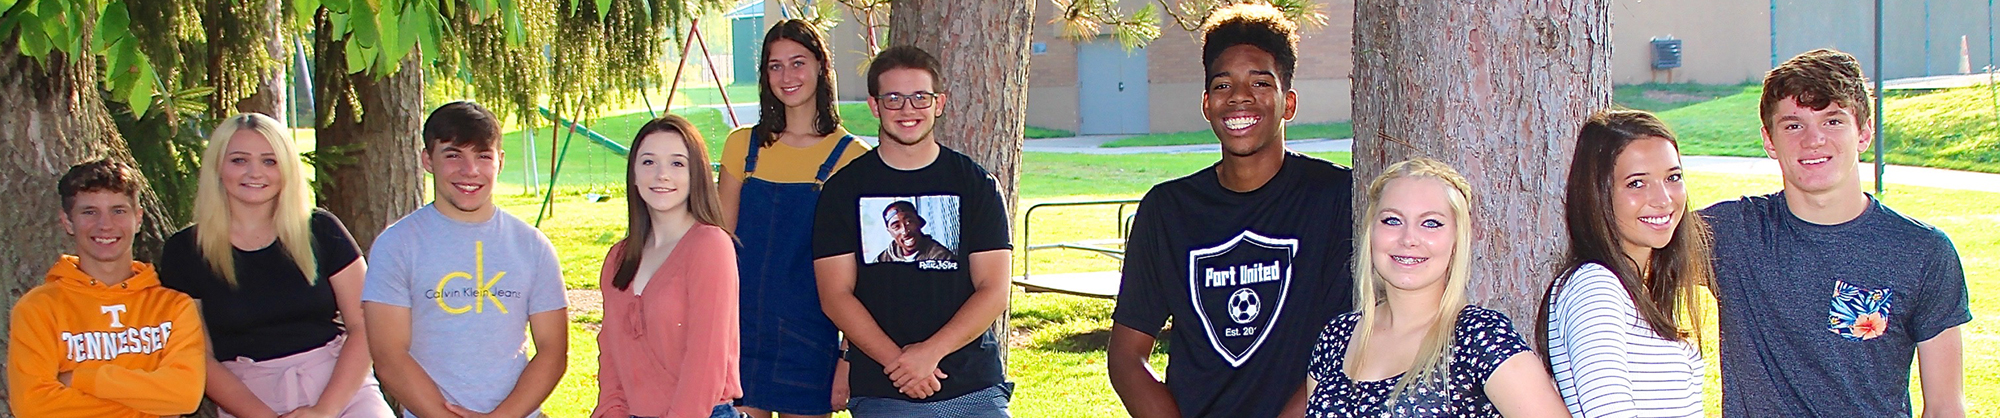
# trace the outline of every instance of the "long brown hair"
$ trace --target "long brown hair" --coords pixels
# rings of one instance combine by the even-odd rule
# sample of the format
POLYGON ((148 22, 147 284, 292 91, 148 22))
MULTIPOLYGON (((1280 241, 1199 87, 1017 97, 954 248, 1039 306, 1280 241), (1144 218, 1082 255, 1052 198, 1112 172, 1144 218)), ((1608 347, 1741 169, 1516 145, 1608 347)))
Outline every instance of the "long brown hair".
POLYGON ((1581 128, 1567 179, 1565 213, 1569 242, 1565 263, 1567 267, 1556 276, 1547 289, 1537 316, 1537 342, 1546 361, 1550 343, 1548 331, 1552 303, 1559 290, 1578 269, 1589 263, 1602 264, 1617 276, 1640 317, 1661 338, 1682 343, 1698 336, 1699 332, 1687 332, 1680 326, 1696 327, 1700 323, 1697 285, 1707 282, 1713 273, 1710 247, 1712 238, 1706 223, 1683 204, 1678 225, 1669 244, 1654 251, 1647 265, 1641 266, 1622 251, 1612 209, 1612 196, 1618 174, 1613 171, 1617 157, 1633 142, 1647 138, 1662 138, 1678 148, 1678 142, 1664 123, 1648 112, 1629 110, 1606 110, 1593 114, 1581 128))
MULTIPOLYGON (((681 136, 689 154, 689 177, 685 186, 690 192, 685 206, 698 225, 720 226, 722 218, 720 200, 713 182, 714 176, 710 168, 706 145, 700 134, 688 120, 678 115, 667 114, 644 125, 638 130, 629 148, 636 151, 650 134, 665 132, 677 133, 681 136)), ((621 253, 621 262, 611 282, 619 290, 626 290, 635 277, 640 266, 643 251, 650 243, 653 228, 650 209, 643 199, 636 183, 636 159, 628 160, 626 178, 626 201, 628 208, 628 230, 621 253)))
POLYGON ((819 74, 815 91, 814 101, 818 116, 814 120, 814 133, 821 136, 830 135, 836 130, 840 122, 840 117, 834 105, 835 93, 835 80, 832 61, 821 31, 809 22, 798 19, 787 19, 779 22, 769 29, 762 44, 762 61, 758 62, 760 115, 756 130, 767 134, 757 146, 764 147, 769 146, 777 140, 777 136, 788 129, 784 103, 780 101, 772 90, 768 62, 771 58, 771 47, 778 40, 789 40, 800 44, 820 62, 819 74))

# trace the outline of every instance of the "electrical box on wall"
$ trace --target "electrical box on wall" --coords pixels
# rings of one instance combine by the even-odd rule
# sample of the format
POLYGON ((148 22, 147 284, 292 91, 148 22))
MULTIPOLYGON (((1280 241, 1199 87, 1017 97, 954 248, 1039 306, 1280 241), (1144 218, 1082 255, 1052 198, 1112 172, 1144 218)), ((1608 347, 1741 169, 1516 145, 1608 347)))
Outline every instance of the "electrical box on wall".
POLYGON ((1669 36, 1664 38, 1654 38, 1650 41, 1652 52, 1652 68, 1656 70, 1663 70, 1679 68, 1681 64, 1682 41, 1669 36))

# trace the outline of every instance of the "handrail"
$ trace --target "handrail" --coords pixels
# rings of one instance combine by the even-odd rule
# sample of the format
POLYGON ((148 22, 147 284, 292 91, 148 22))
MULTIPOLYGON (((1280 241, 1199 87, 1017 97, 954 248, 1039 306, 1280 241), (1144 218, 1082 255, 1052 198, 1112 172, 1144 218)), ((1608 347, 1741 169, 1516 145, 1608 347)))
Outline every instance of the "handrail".
MULTIPOLYGON (((1023 279, 1031 276, 1032 257, 1033 251, 1036 247, 1032 244, 1032 216, 1037 209, 1048 207, 1066 207, 1108 205, 1117 205, 1117 215, 1115 219, 1117 223, 1118 236, 1121 240, 1129 236, 1129 227, 1125 213, 1128 207, 1139 204, 1142 200, 1136 199, 1107 199, 1103 200, 1095 200, 1048 202, 1031 205, 1024 213, 1022 223, 1023 236, 1021 270, 1023 279)), ((1070 245, 1056 244, 1063 248, 1070 248, 1094 251, 1110 254, 1110 249, 1081 245, 1070 245)))

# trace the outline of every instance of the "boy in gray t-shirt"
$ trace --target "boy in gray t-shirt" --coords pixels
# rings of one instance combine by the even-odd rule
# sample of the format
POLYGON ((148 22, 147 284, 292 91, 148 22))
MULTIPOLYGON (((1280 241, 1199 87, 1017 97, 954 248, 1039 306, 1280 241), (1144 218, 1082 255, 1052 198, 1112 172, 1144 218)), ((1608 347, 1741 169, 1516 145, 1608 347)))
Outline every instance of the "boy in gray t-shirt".
POLYGON ((567 338, 566 304, 559 262, 547 237, 527 224, 493 206, 490 191, 502 161, 496 120, 489 111, 467 101, 440 106, 427 120, 424 129, 424 168, 434 175, 436 200, 390 226, 373 242, 363 295, 370 347, 384 388, 406 409, 405 416, 521 417, 541 414, 538 409, 564 373, 567 338), (536 354, 530 359, 522 345, 529 333, 533 333, 536 354))
POLYGON ((1967 287, 1956 250, 1947 236, 1936 228, 1898 214, 1861 190, 1856 155, 1870 143, 1868 92, 1858 64, 1851 55, 1830 50, 1817 50, 1798 55, 1770 72, 1765 80, 1761 108, 1765 151, 1779 163, 1785 184, 1782 192, 1718 203, 1700 211, 1715 233, 1715 279, 1710 288, 1718 298, 1724 417, 1910 417, 1909 373, 1913 353, 1919 365, 1926 417, 1964 417, 1959 326, 1970 321, 1967 287))

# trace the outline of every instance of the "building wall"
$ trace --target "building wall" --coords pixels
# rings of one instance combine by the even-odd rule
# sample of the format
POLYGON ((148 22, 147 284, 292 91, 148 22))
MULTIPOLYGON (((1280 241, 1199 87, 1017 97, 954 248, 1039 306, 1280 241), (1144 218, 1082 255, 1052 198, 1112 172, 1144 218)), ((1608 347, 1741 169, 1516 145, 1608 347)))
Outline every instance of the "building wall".
POLYGON ((1975 71, 1990 64, 1988 42, 1992 29, 1989 18, 1994 11, 1987 2, 1975 0, 1884 0, 1884 68, 1878 71, 1874 68, 1874 2, 1869 0, 1772 0, 1775 53, 1766 66, 1773 65, 1799 53, 1822 47, 1838 49, 1854 55, 1861 60, 1865 73, 1890 79, 1958 73, 1961 35, 1969 45, 1971 65, 1975 71))
MULTIPOLYGON (((1351 53, 1354 4, 1352 0, 1323 1, 1327 26, 1301 34, 1299 57, 1293 88, 1299 92, 1299 108, 1292 123, 1319 123, 1351 120, 1351 53)), ((1169 20, 1162 29, 1162 36, 1147 45, 1150 131, 1157 133, 1210 129, 1200 113, 1200 95, 1205 83, 1199 39, 1169 20)), ((1061 38, 1055 25, 1043 23, 1034 29, 1032 41, 1046 49, 1031 56, 1029 111, 1027 124, 1035 126, 1075 131, 1081 123, 1077 100, 1077 48, 1074 42, 1061 38)), ((1035 22, 1047 22, 1054 17, 1054 6, 1037 5, 1035 22)), ((1120 0, 1128 12, 1149 2, 1139 0, 1120 0)))
POLYGON ((1679 83, 1731 84, 1757 80, 1770 68, 1770 3, 1765 1, 1721 0, 1678 0, 1674 1, 1616 0, 1611 4, 1614 84, 1633 84, 1650 82, 1679 83), (1666 37, 1682 40, 1682 67, 1670 70, 1652 70, 1651 39, 1666 37))

